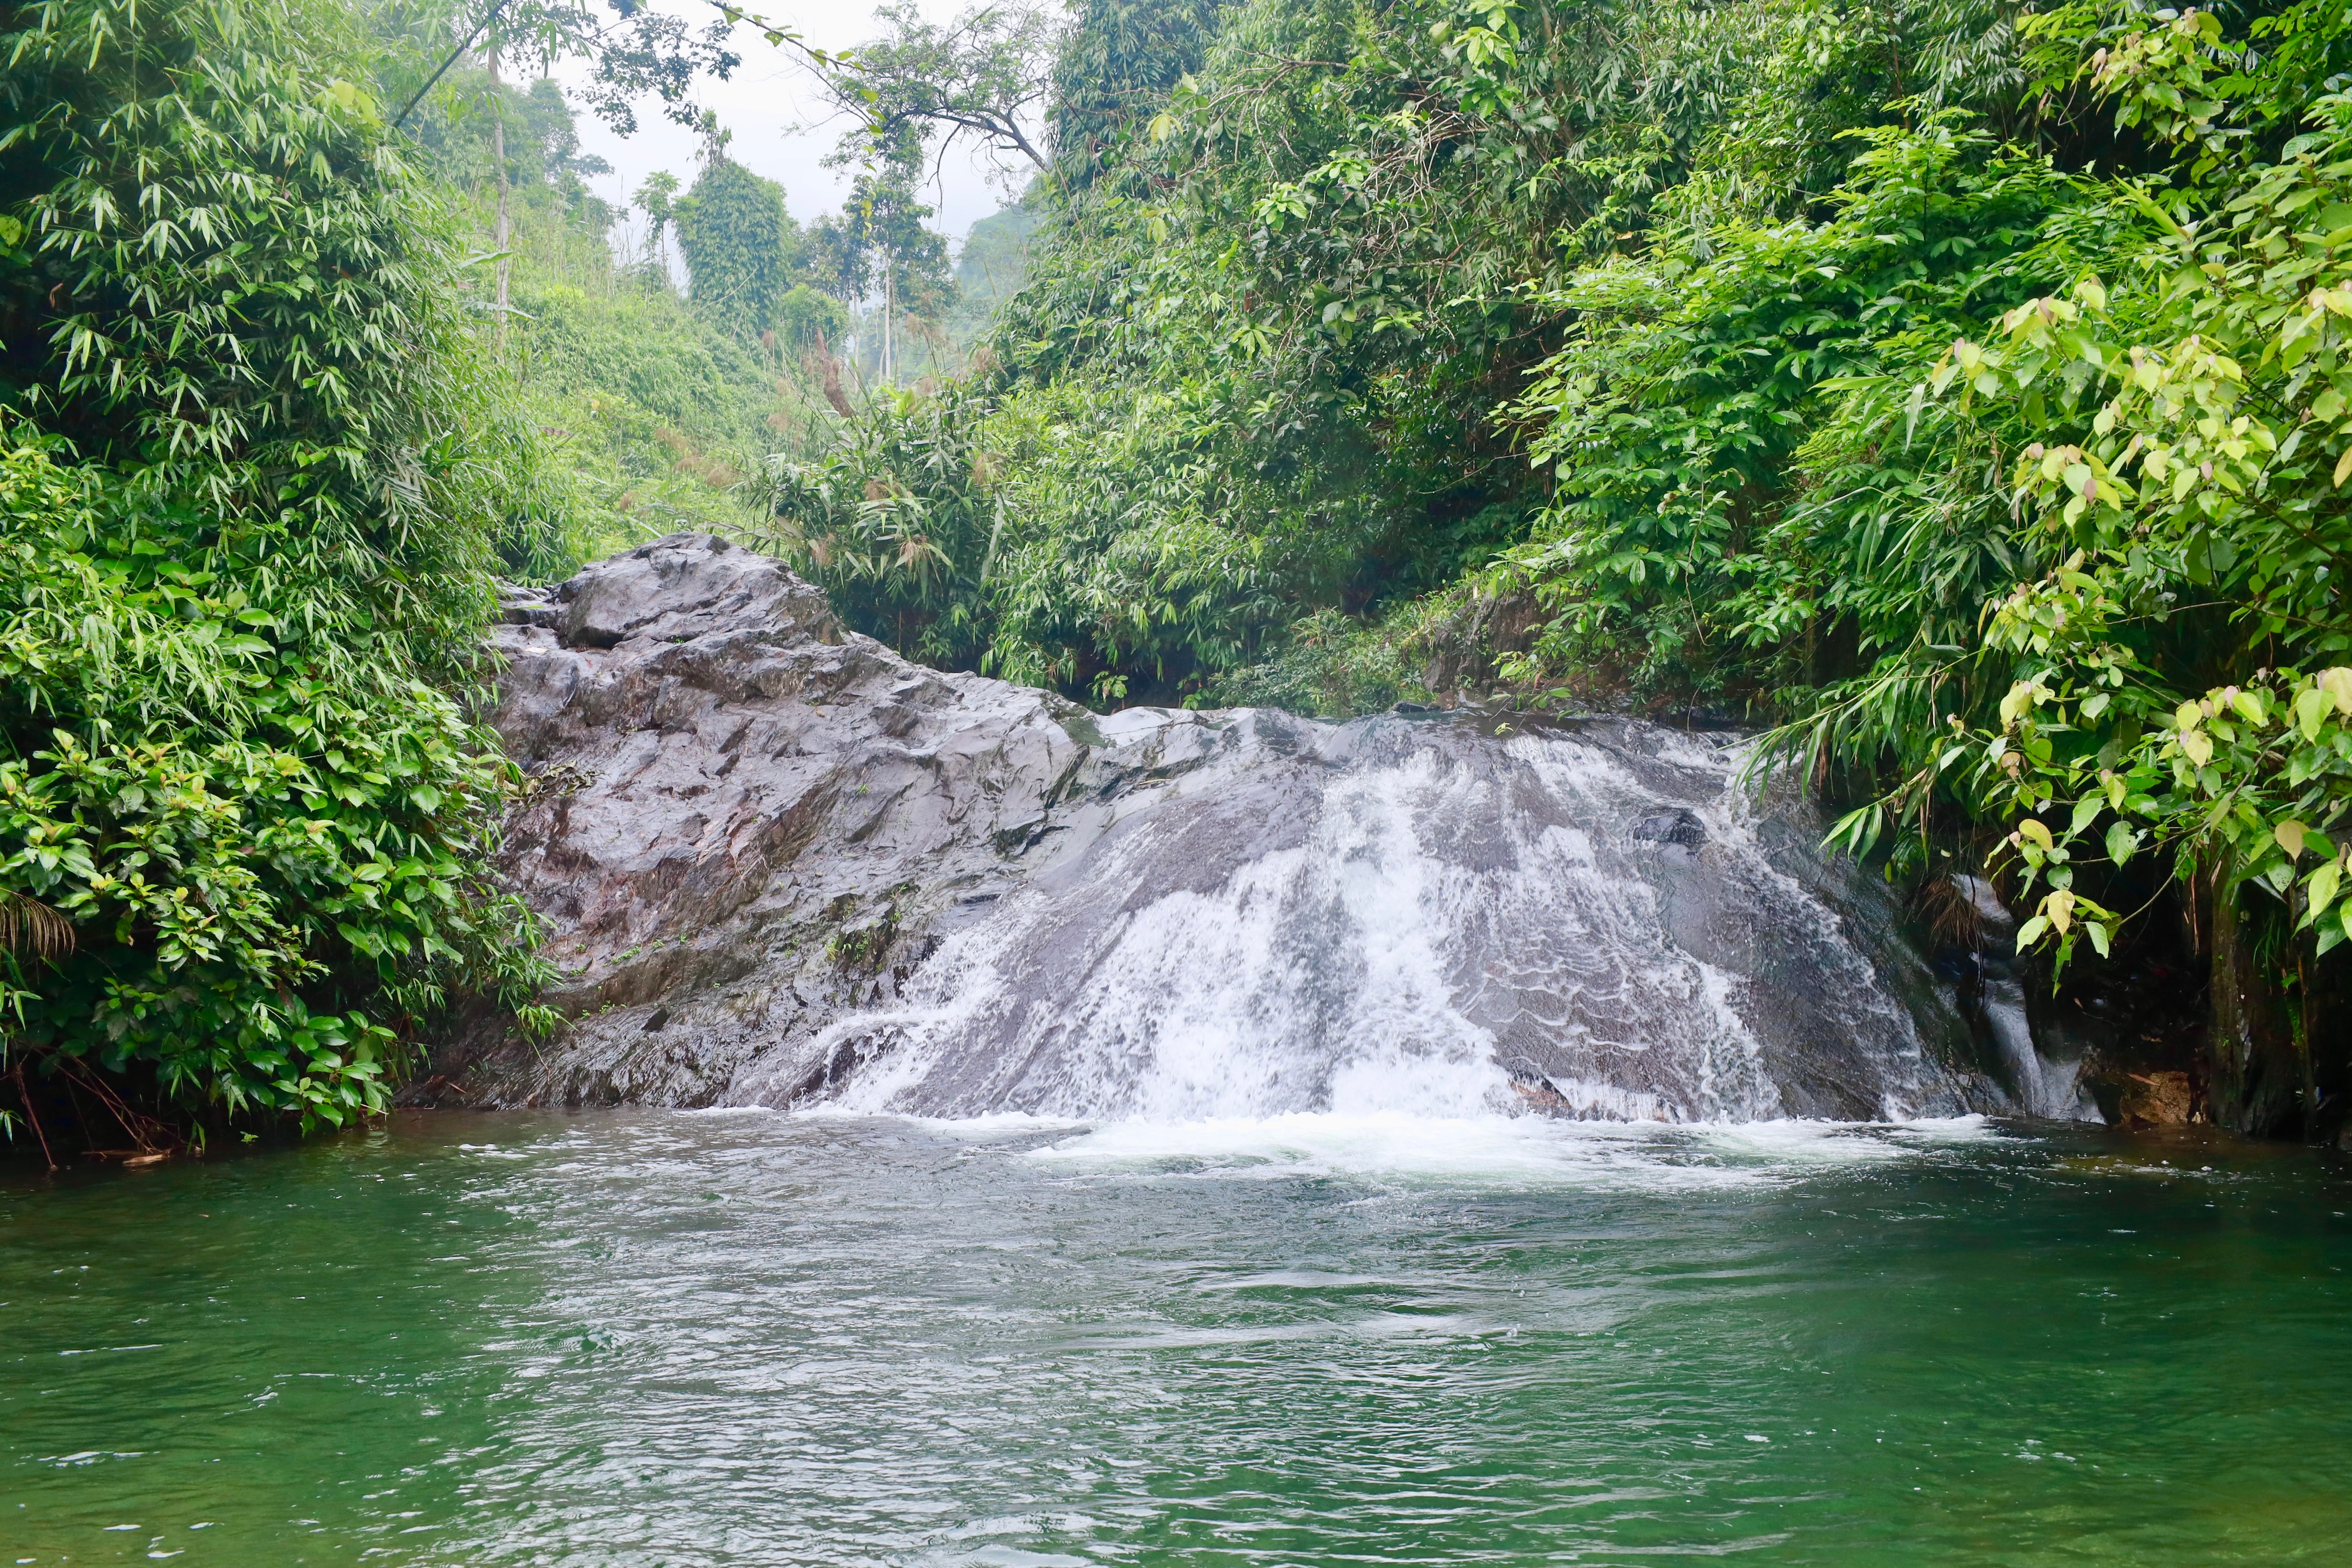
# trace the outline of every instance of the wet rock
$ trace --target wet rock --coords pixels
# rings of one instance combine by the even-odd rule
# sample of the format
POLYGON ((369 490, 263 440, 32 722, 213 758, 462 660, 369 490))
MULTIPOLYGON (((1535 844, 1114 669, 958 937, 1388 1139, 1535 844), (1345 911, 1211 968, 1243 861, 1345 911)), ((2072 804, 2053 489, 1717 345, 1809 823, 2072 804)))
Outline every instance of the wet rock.
POLYGON ((500 590, 500 617, 507 625, 554 627, 562 612, 560 605, 548 598, 539 589, 503 584, 500 590))
POLYGON ((455 1031, 409 1099, 443 1104, 842 1104, 929 1114, 1258 1114, 1371 1102, 1439 1114, 1502 1106, 1585 1117, 1888 1116, 1999 1103, 1949 1060, 1966 1027, 1897 933, 1898 913, 1878 884, 1814 853, 1821 826, 1796 798, 1759 805, 1739 793, 1726 741, 1616 719, 1541 727, 1524 716, 1386 714, 1335 727, 1266 710, 1088 712, 1046 692, 915 667, 836 623, 821 595, 773 562, 702 535, 677 535, 591 566, 550 596, 514 595, 498 643, 509 661, 492 721, 534 783, 509 824, 499 869, 542 916, 562 978, 548 996, 568 1026, 536 1045, 486 1013, 455 1031))
POLYGON ((2179 1071, 2164 1071, 2125 1076, 2118 1108, 2117 1124, 2131 1130, 2187 1124, 2192 1121, 2194 1106, 2192 1084, 2189 1074, 2179 1071))
POLYGON ((1637 842, 1668 845, 1696 850, 1706 842, 1706 826, 1696 814, 1682 807, 1644 816, 1636 822, 1632 830, 1632 837, 1637 842))
POLYGON ((412 1102, 486 1105, 712 1102, 748 1068, 788 1058, 845 1012, 887 1004, 939 940, 1027 876, 1031 853, 1053 839, 1082 836, 1097 801, 1125 789, 1163 787, 1213 742, 1217 727, 1181 714, 1125 726, 1123 745, 1108 747, 1092 714, 1048 692, 911 666, 877 643, 841 628, 820 593, 770 560, 706 535, 677 535, 589 567, 550 595, 511 591, 494 643, 507 663, 492 722, 532 783, 509 826, 498 868, 542 917, 562 978, 545 997, 568 1021, 557 1038, 534 1045, 487 1013, 464 1021, 407 1097, 412 1102))

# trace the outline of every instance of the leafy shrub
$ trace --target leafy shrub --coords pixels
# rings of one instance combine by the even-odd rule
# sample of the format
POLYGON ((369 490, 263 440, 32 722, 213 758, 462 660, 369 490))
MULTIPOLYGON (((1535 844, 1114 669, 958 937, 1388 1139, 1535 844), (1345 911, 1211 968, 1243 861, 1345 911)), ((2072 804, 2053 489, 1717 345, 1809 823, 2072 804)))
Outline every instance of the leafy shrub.
POLYGON ((387 139, 344 14, 289 0, 199 0, 162 9, 117 0, 0 6, 0 331, 8 417, 0 494, 0 890, 72 922, 71 952, 6 953, 12 1055, 55 1070, 76 1063, 151 1079, 184 1107, 290 1113, 310 1125, 382 1108, 415 1018, 466 991, 525 1001, 539 973, 531 923, 489 888, 483 870, 511 772, 464 705, 482 676, 479 634, 493 607, 491 541, 538 457, 521 423, 502 412, 457 300, 444 216, 387 139))

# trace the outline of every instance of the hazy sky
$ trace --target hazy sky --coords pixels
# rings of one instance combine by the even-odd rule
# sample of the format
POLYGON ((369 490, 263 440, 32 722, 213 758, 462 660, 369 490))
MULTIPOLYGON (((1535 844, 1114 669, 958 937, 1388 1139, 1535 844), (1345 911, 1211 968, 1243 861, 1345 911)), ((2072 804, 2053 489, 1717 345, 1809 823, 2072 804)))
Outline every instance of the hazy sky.
MULTIPOLYGON (((728 153, 748 169, 782 184, 791 213, 803 224, 841 205, 853 173, 823 167, 846 122, 830 118, 822 93, 791 51, 773 47, 749 26, 736 29, 733 47, 743 61, 728 81, 705 80, 697 86, 701 104, 717 111, 721 126, 733 132, 728 153)), ((622 209, 646 175, 665 168, 689 184, 698 168, 699 138, 646 104, 639 107, 639 128, 632 137, 616 136, 591 114, 581 114, 583 150, 603 156, 616 172, 590 182, 597 195, 622 209)), ((949 154, 928 200, 939 210, 932 226, 960 240, 972 222, 996 210, 1006 199, 1003 185, 989 182, 987 160, 960 148, 949 154)), ((879 35, 867 0, 819 5, 802 0, 748 0, 747 8, 797 29, 813 46, 845 49, 879 35)), ((650 0, 650 8, 687 17, 698 27, 718 14, 700 0, 650 0)), ((943 21, 966 6, 957 0, 920 0, 923 14, 943 21)), ((585 68, 576 61, 555 72, 559 82, 583 78, 585 68)))

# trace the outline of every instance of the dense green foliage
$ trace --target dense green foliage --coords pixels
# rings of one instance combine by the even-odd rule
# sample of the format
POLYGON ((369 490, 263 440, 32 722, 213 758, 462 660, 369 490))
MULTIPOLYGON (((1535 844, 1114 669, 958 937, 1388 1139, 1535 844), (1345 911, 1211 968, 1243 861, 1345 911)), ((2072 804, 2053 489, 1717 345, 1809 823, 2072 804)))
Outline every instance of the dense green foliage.
POLYGON ((697 180, 646 183, 644 253, 618 258, 562 95, 459 65, 394 138, 373 83, 409 90, 450 29, 379 13, 374 40, 327 0, 205 0, 132 25, 129 0, 0 6, 0 430, 7 850, 0 898, 17 1061, 150 1073, 173 1094, 334 1119, 376 1103, 413 1021, 462 992, 529 990, 530 936, 481 876, 508 772, 464 717, 493 569, 545 578, 645 534, 705 526, 774 543, 825 586, 851 622, 927 660, 1055 686, 1089 700, 1270 701, 1331 714, 1433 698, 1716 710, 1771 729, 1759 754, 1849 805, 1838 839, 1900 876, 1990 870, 2030 903, 2027 944, 2106 949, 2150 899, 2239 911, 2309 1068, 2327 955, 2352 931, 2352 626, 2338 600, 2352 530, 2352 24, 2322 0, 2177 14, 2123 0, 2070 3, 1625 0, 1127 0, 931 21, 902 6, 862 61, 818 60, 859 119, 837 157, 856 171, 849 201, 804 234, 683 95, 695 61, 732 58, 667 24, 625 47, 558 4, 516 12, 519 52, 601 49, 602 109, 649 83, 709 139, 697 180), (960 289, 921 195, 927 168, 961 136, 1040 170, 1023 202, 973 233, 960 289))
MULTIPOLYGON (((1261 0, 1229 10, 1198 71, 1082 186, 1066 182, 1023 293, 994 341, 978 444, 1000 456, 1008 525, 989 584, 962 559, 961 628, 931 643, 1013 676, 1134 694, 1200 692, 1266 655, 1293 618, 1327 610, 1355 614, 1446 586, 1525 537, 1552 487, 1528 466, 1508 406, 1571 323, 1558 293, 1596 261, 1646 253, 1652 235, 1763 216, 1800 219, 1833 189, 1852 152, 1839 133, 1894 118, 1883 108, 1899 47, 1823 5, 1788 0, 1732 6, 1461 6, 1419 0, 1376 9, 1261 0)), ((810 538, 854 536, 858 520, 795 510, 790 522, 810 538)), ((872 486, 921 495, 915 475, 866 474, 872 486)), ((1065 77, 1081 77, 1090 33, 1081 24, 1065 77)), ((875 612, 898 616, 882 583, 875 612)))
POLYGON ((1201 67, 1226 0, 1085 0, 1073 7, 1073 24, 1056 56, 1051 113, 1057 173, 1072 185, 1084 186, 1119 153, 1121 145, 1159 112, 1176 86, 1201 67))
MULTIPOLYGON (((2008 313, 1982 346, 1963 337, 1941 356, 1921 390, 1948 407, 1952 440, 2012 455, 2007 489, 2046 567, 1995 601, 1978 667, 2008 686, 1994 714, 1973 710, 1962 757, 1937 757, 1937 770, 1974 763, 1963 793, 2014 817, 2028 887, 2046 886, 2026 935, 2071 948, 2078 927, 2105 952, 2118 917, 2074 890, 2074 858, 2121 865, 2152 845, 2174 847, 2184 871, 2202 867, 2275 891, 2323 955, 2346 937, 2338 838, 2352 840, 2352 628, 2338 587, 2352 551, 2352 98, 2328 94, 2273 158, 2242 161, 2221 141, 2208 178, 2188 200, 2167 204, 2128 187, 2107 194, 2113 247, 2107 273, 2008 313)), ((2142 103, 2193 91, 2202 57, 2187 54, 2189 72, 2159 59, 2122 82, 2142 103)), ((2217 121, 2234 89, 2270 110, 2277 84, 2256 79, 2209 88, 2217 121)), ((1930 679, 1918 654, 1872 674, 1880 688, 1930 679)), ((2210 16, 2168 28, 2178 37, 2212 37, 2210 16)), ((1922 774, 1889 805, 1924 795, 1927 757, 1915 742, 1922 774)), ((1863 839, 1883 808, 1872 807, 1849 830, 1863 839)))
MULTIPOLYGON (((457 227, 473 256, 491 251, 496 195, 487 101, 503 97, 509 193, 512 303, 505 366, 518 410, 533 429, 541 461, 515 475, 519 489, 496 542, 509 573, 538 582, 562 577, 589 558, 681 528, 742 531, 755 521, 740 494, 770 453, 799 450, 815 437, 803 354, 816 331, 835 335, 847 318, 838 303, 798 282, 799 238, 772 184, 735 168, 711 182, 719 189, 750 189, 748 203, 707 205, 677 197, 677 180, 656 176, 638 196, 658 226, 632 255, 616 252, 620 216, 587 189, 573 115, 550 81, 495 89, 485 73, 451 71, 419 138, 426 176, 458 197, 457 227), (705 261, 701 279, 688 268, 688 291, 701 289, 699 303, 680 296, 658 254, 671 224, 696 231, 681 248, 705 261), (730 213, 745 216, 783 248, 772 266, 725 227, 730 213), (739 300, 743 278, 709 270, 734 261, 749 266, 760 300, 739 300)), ((458 274, 462 298, 486 321, 493 290, 488 268, 477 263, 458 274)))
POLYGON ((863 624, 924 657, 1055 684, 1092 700, 1273 700, 1337 713, 1429 695, 1710 708, 1779 725, 1761 757, 1858 805, 1838 838, 1902 876, 1989 868, 2032 904, 2028 943, 2111 945, 2163 850, 2189 910, 2245 902, 2256 965, 2289 1000, 2307 1106, 2321 986, 2307 965, 2342 940, 2352 797, 2346 504, 2352 224, 2352 29, 2338 4, 2250 5, 2185 14, 2116 0, 2034 8, 1990 0, 1855 7, 1822 0, 1670 4, 1255 0, 1215 15, 1181 5, 1082 10, 1065 53, 1055 123, 1091 127, 1062 157, 1025 281, 970 384, 877 407, 825 458, 777 469, 778 536, 863 624), (1106 39, 1191 36, 1214 18, 1198 65, 1154 88, 1106 39))
POLYGON ((783 188, 751 173, 721 153, 709 159, 693 184, 673 208, 677 242, 689 275, 689 299, 706 310, 766 330, 775 322, 784 296, 797 279, 801 262, 799 228, 786 211, 783 188))
POLYGON ((415 1019, 464 990, 526 998, 536 975, 530 922, 486 882, 482 862, 513 775, 463 710, 490 602, 491 542, 512 501, 507 474, 531 467, 530 434, 493 396, 457 298, 436 207, 393 142, 360 68, 365 53, 338 12, 258 0, 133 8, 127 0, 0 6, 0 889, 34 940, 5 953, 8 1068, 146 1081, 182 1103, 336 1121, 381 1106, 415 1019))

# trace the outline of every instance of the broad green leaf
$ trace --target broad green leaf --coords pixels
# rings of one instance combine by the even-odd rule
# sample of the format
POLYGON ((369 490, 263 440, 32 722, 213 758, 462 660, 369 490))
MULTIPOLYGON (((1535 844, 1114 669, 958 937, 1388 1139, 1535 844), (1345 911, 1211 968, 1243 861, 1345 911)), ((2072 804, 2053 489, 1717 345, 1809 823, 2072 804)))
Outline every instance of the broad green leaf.
POLYGON ((2074 804, 2068 832, 2070 836, 2081 834, 2108 805, 2103 793, 2094 793, 2084 796, 2074 804))
POLYGON ((2315 686, 2297 694, 2294 704, 2298 727, 2306 742, 2316 740, 2325 719, 2332 705, 2332 700, 2327 692, 2320 687, 2315 686))
POLYGON ((2338 891, 2342 869, 2340 861, 2331 859, 2321 864, 2304 883, 2307 908, 2302 924, 2308 925, 2333 903, 2338 891))

